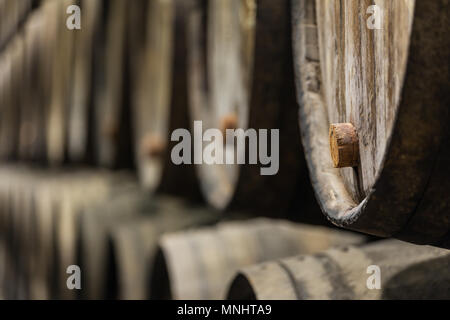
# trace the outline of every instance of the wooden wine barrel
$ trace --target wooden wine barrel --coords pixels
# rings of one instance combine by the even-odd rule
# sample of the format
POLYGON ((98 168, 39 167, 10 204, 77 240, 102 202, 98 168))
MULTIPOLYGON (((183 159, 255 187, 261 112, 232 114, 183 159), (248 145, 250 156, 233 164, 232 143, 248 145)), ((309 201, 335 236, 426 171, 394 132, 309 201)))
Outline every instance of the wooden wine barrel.
POLYGON ((448 250, 424 246, 420 246, 394 240, 386 240, 360 247, 333 248, 321 253, 313 255, 304 255, 265 263, 242 269, 233 281, 228 295, 229 299, 272 299, 347 300, 397 299, 448 299, 450 295, 448 288, 450 277, 450 256, 448 250), (379 289, 375 289, 378 281, 374 279, 379 275, 379 289))
POLYGON ((130 12, 132 22, 130 30, 130 46, 134 50, 130 51, 130 66, 132 75, 132 117, 135 140, 134 149, 135 158, 141 182, 148 189, 155 190, 160 183, 166 153, 168 136, 169 113, 172 59, 173 48, 174 8, 174 1, 156 1, 147 1, 146 16, 142 17, 136 5, 130 12))
POLYGON ((94 151, 93 138, 94 133, 93 122, 96 90, 100 87, 96 81, 96 72, 99 69, 95 67, 95 59, 96 55, 103 55, 103 48, 101 42, 101 38, 104 27, 104 19, 103 14, 105 10, 103 0, 80 0, 79 4, 82 12, 81 19, 81 30, 75 31, 74 56, 73 85, 69 113, 67 150, 69 161, 77 163, 92 163, 94 151))
POLYGON ((139 214, 140 206, 145 201, 149 201, 148 195, 144 194, 140 191, 136 182, 133 183, 124 184, 112 191, 109 200, 90 207, 82 211, 78 223, 78 228, 80 232, 79 238, 80 242, 77 248, 77 259, 78 263, 85 271, 82 281, 82 286, 83 290, 80 293, 80 298, 93 300, 106 298, 105 288, 107 284, 108 260, 108 236, 112 226, 129 221, 139 214))
POLYGON ((200 193, 193 166, 187 164, 183 165, 175 164, 171 158, 171 151, 176 143, 170 140, 171 133, 177 129, 190 129, 188 112, 187 97, 188 86, 187 79, 186 20, 192 1, 169 0, 159 1, 145 1, 147 14, 144 18, 138 11, 139 7, 144 7, 140 2, 129 10, 133 21, 130 29, 130 67, 132 71, 131 84, 132 89, 131 96, 134 137, 134 154, 141 183, 147 190, 185 196, 195 199, 199 198, 200 193), (180 175, 185 178, 179 180, 180 175))
POLYGON ((96 155, 96 160, 99 165, 111 168, 128 168, 133 166, 133 147, 130 120, 129 74, 129 69, 127 65, 127 29, 129 25, 128 16, 129 6, 126 1, 118 0, 107 1, 108 5, 105 9, 106 21, 103 37, 103 56, 97 58, 103 61, 99 71, 103 74, 95 82, 100 85, 96 95, 95 120, 95 131, 94 136, 96 155))
POLYGON ((55 212, 55 190, 59 185, 57 182, 57 176, 53 175, 46 175, 46 178, 40 181, 34 195, 35 199, 34 237, 35 245, 35 251, 33 252, 34 268, 30 281, 30 299, 45 300, 51 298, 51 284, 55 275, 54 269, 55 263, 55 233, 53 227, 55 212))
POLYGON ((449 4, 445 1, 380 1, 382 30, 369 30, 366 10, 370 2, 342 1, 340 6, 325 2, 296 0, 293 8, 295 55, 302 136, 312 182, 322 209, 330 220, 340 226, 384 237, 390 236, 417 243, 449 247, 449 171, 447 167, 449 135, 448 125, 450 96, 448 92, 449 83, 450 40, 448 36, 449 4), (330 143, 348 151, 358 159, 354 167, 335 168, 330 155, 330 143), (347 126, 343 123, 349 123, 355 128, 359 143, 351 143, 351 133, 339 136, 343 143, 329 136, 330 124, 347 126), (360 148, 351 150, 352 145, 360 148))
POLYGON ((46 12, 46 18, 51 21, 50 25, 55 28, 55 34, 54 42, 52 46, 54 53, 47 58, 53 59, 51 98, 48 108, 47 123, 47 150, 48 160, 50 164, 58 165, 63 163, 66 156, 65 152, 66 148, 69 106, 73 72, 74 44, 74 39, 76 30, 69 30, 66 25, 66 21, 68 17, 66 10, 74 2, 71 0, 55 1, 51 1, 49 5, 53 6, 53 14, 46 12))
POLYGON ((145 212, 127 223, 115 225, 110 234, 110 249, 108 273, 107 297, 125 300, 141 300, 148 299, 150 295, 149 290, 151 286, 149 279, 157 249, 158 240, 163 233, 173 232, 215 223, 219 219, 218 215, 205 208, 189 207, 187 203, 179 203, 183 206, 170 204, 175 200, 171 197, 158 199, 160 204, 157 212, 151 215, 145 212))
POLYGON ((152 269, 151 284, 151 297, 158 299, 221 299, 225 297, 227 286, 236 271, 241 267, 269 260, 290 256, 301 253, 312 253, 326 249, 333 245, 344 244, 356 244, 364 241, 365 237, 359 235, 344 233, 327 228, 293 224, 287 222, 264 219, 257 219, 243 222, 235 222, 221 223, 217 227, 181 232, 165 235, 161 238, 157 255, 152 269))
POLYGON ((52 294, 59 299, 72 299, 77 297, 77 290, 68 290, 66 282, 68 276, 66 272, 67 267, 71 265, 78 265, 78 247, 81 240, 81 236, 78 222, 81 218, 82 213, 85 209, 108 200, 111 194, 113 186, 119 183, 127 183, 126 176, 103 175, 93 171, 87 171, 83 172, 74 172, 58 182, 59 191, 54 191, 58 197, 54 199, 56 208, 54 213, 52 226, 54 234, 55 252, 55 273, 53 276, 56 285, 52 294))
MULTIPOLYGON (((197 170, 203 193, 210 204, 219 209, 227 209, 241 208, 253 210, 261 214, 276 214, 286 209, 293 199, 295 189, 297 185, 304 185, 307 180, 307 172, 302 159, 298 125, 295 120, 297 116, 291 61, 290 12, 290 1, 269 1, 265 0, 243 1, 238 0, 228 1, 223 0, 205 2, 197 1, 190 15, 188 28, 189 36, 189 97, 191 121, 202 121, 202 129, 219 128, 223 133, 227 129, 279 129, 279 144, 274 141, 271 145, 279 147, 279 171, 274 175, 262 175, 259 166, 250 164, 243 165, 231 164, 199 164, 197 170)), ((226 143, 222 150, 218 141, 218 154, 222 153, 236 162, 235 156, 238 152, 237 147, 226 143)), ((203 153, 208 151, 206 143, 194 149, 194 155, 200 159, 203 153)), ((305 207, 314 201, 306 191, 303 203, 305 207)), ((263 142, 269 142, 271 130, 267 136, 263 142)), ((273 149, 274 154, 278 154, 278 149, 273 149)), ((248 147, 244 150, 249 153, 248 147)))

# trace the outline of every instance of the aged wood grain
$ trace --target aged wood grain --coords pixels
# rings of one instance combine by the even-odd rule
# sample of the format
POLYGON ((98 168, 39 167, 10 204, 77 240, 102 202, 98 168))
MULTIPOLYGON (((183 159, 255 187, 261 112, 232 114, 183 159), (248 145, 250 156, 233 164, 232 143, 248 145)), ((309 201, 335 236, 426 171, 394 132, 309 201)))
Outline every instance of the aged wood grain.
POLYGON ((447 155, 448 130, 447 121, 449 96, 446 89, 449 85, 448 66, 450 55, 448 32, 448 2, 444 1, 375 1, 383 10, 382 30, 371 30, 366 27, 366 8, 373 2, 345 1, 296 1, 293 6, 295 58, 302 138, 313 184, 323 210, 331 221, 342 226, 381 236, 393 236, 420 243, 434 243, 443 246, 449 230, 447 171, 443 165, 447 155), (329 149, 326 144, 328 125, 334 122, 350 122, 356 127, 360 136, 360 163, 357 168, 333 169, 329 149), (319 54, 313 57, 301 46, 306 42, 319 54), (314 31, 318 37, 309 36, 314 31))

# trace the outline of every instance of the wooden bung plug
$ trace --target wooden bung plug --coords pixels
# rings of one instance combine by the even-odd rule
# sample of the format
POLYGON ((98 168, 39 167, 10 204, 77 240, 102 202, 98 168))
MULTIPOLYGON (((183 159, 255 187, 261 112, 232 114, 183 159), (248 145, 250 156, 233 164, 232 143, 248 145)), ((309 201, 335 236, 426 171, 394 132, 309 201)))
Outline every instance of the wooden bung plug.
POLYGON ((336 124, 331 124, 329 132, 330 142, 330 149, 331 155, 333 162, 334 167, 336 168, 353 167, 358 166, 359 154, 359 146, 358 135, 356 130, 354 126, 350 123, 338 123, 336 124))
POLYGON ((142 154, 147 157, 161 157, 164 153, 166 149, 166 143, 162 137, 160 135, 156 134, 148 133, 142 138, 140 147, 141 151, 142 154))
POLYGON ((225 138, 226 134, 226 130, 229 129, 236 129, 238 125, 238 118, 236 114, 232 113, 231 113, 222 117, 220 123, 220 128, 225 138))
POLYGON ((105 123, 103 127, 102 133, 104 137, 105 137, 113 142, 117 142, 119 137, 119 127, 118 123, 114 120, 110 119, 108 119, 105 123))

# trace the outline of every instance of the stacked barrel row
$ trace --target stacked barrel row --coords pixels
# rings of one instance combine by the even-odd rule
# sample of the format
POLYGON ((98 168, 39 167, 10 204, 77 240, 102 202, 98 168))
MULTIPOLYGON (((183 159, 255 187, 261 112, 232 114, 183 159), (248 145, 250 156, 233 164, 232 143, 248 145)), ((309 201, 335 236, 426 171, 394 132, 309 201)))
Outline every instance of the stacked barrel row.
POLYGON ((217 222, 220 218, 210 210, 168 197, 151 198, 140 190, 133 178, 124 174, 88 170, 51 172, 21 167, 5 166, 2 170, 0 225, 0 268, 2 297, 8 299, 170 299, 315 299, 349 299, 448 298, 450 253, 444 249, 408 244, 393 240, 379 241, 367 245, 365 237, 324 227, 295 224, 280 220, 256 219, 217 222), (81 271, 81 290, 70 290, 70 266, 78 266, 81 271), (370 279, 371 272, 379 272, 379 278, 370 279))
POLYGON ((161 196, 153 198, 140 190, 135 180, 127 173, 83 169, 58 171, 39 170, 20 166, 2 166, 1 171, 3 177, 0 192, 1 199, 0 218, 1 237, 0 246, 0 286, 5 299, 92 299, 119 298, 123 299, 170 298, 223 298, 233 275, 239 268, 277 258, 289 257, 294 254, 316 252, 337 244, 345 245, 365 242, 365 237, 325 228, 289 223, 285 221, 264 219, 224 221, 217 225, 220 217, 209 209, 174 198, 161 196), (70 266, 77 266, 81 269, 80 290, 70 290, 70 266))
MULTIPOLYGON (((373 1, 267 0, 78 0, 0 1, 0 38, 0 156, 3 162, 0 217, 3 261, 0 272, 7 298, 222 298, 228 296, 232 298, 338 298, 447 297, 449 292, 425 278, 430 269, 444 270, 449 260, 445 250, 390 241, 317 253, 336 245, 360 245, 366 238, 333 230, 271 220, 229 221, 249 216, 274 217, 325 225, 327 219, 338 226, 373 235, 448 248, 450 223, 447 161, 450 45, 448 35, 449 13, 447 1, 374 1, 381 14, 381 26, 370 28, 368 10, 373 1), (273 175, 261 175, 260 166, 251 164, 195 164, 183 150, 184 165, 175 162, 171 156, 177 142, 170 139, 175 129, 185 129, 195 136, 194 121, 201 121, 203 129, 279 130, 279 141, 268 143, 279 155, 278 171, 273 175), (377 294, 369 290, 364 279, 368 265, 378 265, 389 272, 377 294), (82 290, 68 290, 66 268, 72 264, 82 267, 82 290), (329 127, 352 127, 352 139, 333 140, 335 132, 329 127), (78 19, 73 5, 80 7, 80 29, 70 28, 68 19, 78 19), (351 163, 339 164, 340 149, 349 148, 351 163), (394 262, 398 250, 405 254, 394 262), (418 291, 406 290, 415 285, 418 291)), ((197 146, 193 140, 189 154, 195 157, 208 151, 208 144, 197 146)), ((220 141, 223 155, 235 157, 240 150, 220 141)), ((447 273, 442 271, 438 283, 448 283, 447 273)))

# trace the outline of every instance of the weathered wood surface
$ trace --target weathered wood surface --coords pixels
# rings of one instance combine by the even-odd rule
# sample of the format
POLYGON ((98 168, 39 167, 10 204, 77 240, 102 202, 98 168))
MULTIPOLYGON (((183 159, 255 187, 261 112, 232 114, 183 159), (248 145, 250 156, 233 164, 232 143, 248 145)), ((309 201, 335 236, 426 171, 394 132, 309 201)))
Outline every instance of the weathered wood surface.
POLYGON ((315 255, 304 255, 265 263, 242 269, 235 278, 228 294, 229 299, 243 299, 330 300, 417 299, 450 299, 449 287, 450 279, 450 254, 448 250, 425 246, 420 246, 394 240, 386 240, 359 247, 352 246, 340 248, 333 248, 315 255), (375 272, 369 266, 378 266, 380 273, 379 289, 369 289, 368 285, 377 285, 372 277, 375 272))
MULTIPOLYGON (((211 128, 235 127, 245 129, 280 129, 280 170, 275 176, 261 176, 259 165, 198 165, 196 169, 201 182, 202 191, 209 203, 218 209, 229 209, 242 208, 256 211, 259 214, 276 214, 285 209, 293 199, 295 187, 307 180, 299 139, 297 116, 291 61, 290 16, 290 1, 234 1, 224 1, 196 2, 190 15, 188 27, 189 37, 189 98, 191 114, 191 121, 199 120, 203 121, 203 130, 211 128)), ((224 146, 224 153, 236 152, 232 147, 224 146)), ((314 201, 305 196, 302 202, 305 206, 314 201)), ((195 152, 199 154, 204 150, 199 147, 195 152)))
POLYGON ((329 1, 295 0, 293 8, 293 26, 294 56, 303 143, 313 185, 320 204, 327 217, 337 225, 385 237, 394 236, 408 241, 448 246, 449 219, 449 171, 445 164, 448 159, 449 80, 450 42, 448 35, 450 5, 445 1, 374 1, 382 10, 382 30, 372 30, 367 27, 369 1, 329 1), (352 123, 356 128, 359 138, 359 165, 354 168, 334 169, 330 156, 328 129, 330 123, 352 123))
POLYGON ((155 260, 151 280, 151 297, 158 299, 221 299, 225 297, 227 287, 235 272, 241 267, 269 260, 291 256, 296 254, 317 252, 328 248, 334 245, 355 244, 363 242, 365 238, 363 236, 327 229, 329 228, 298 225, 281 221, 261 219, 247 221, 222 223, 214 227, 163 235, 159 243, 159 252, 155 260))

